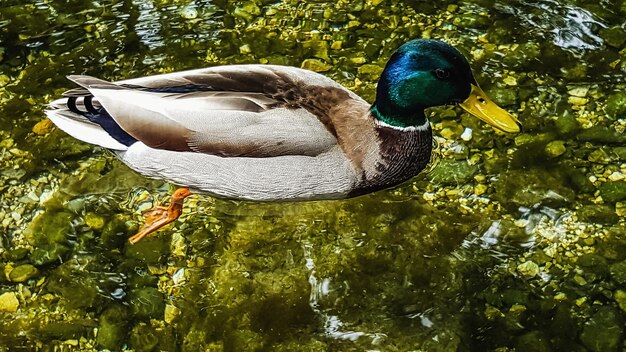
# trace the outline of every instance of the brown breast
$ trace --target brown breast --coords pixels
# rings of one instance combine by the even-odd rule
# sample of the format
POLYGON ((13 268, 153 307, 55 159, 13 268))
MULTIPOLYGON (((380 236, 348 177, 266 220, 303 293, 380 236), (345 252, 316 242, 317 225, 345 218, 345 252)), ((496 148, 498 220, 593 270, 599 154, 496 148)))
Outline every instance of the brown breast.
POLYGON ((363 179, 361 183, 351 195, 355 196, 394 186, 406 181, 420 173, 426 167, 430 160, 432 149, 432 132, 430 126, 425 130, 404 131, 388 127, 381 126, 377 126, 376 129, 379 145, 379 156, 373 172, 368 173, 369 177, 363 179))

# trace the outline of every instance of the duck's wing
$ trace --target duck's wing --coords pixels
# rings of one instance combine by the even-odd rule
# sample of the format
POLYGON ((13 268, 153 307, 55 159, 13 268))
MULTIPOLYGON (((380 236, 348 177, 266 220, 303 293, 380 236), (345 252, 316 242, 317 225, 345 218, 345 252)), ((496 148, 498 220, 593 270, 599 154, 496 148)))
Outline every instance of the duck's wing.
MULTIPOLYGON (((128 136, 152 148, 174 151, 189 151, 229 157, 234 156, 267 157, 285 155, 316 156, 337 145, 337 133, 332 116, 332 111, 345 102, 367 105, 363 100, 329 78, 309 71, 282 66, 260 65, 235 65, 180 72, 116 82, 108 82, 87 76, 69 76, 82 87, 66 93, 68 101, 73 99, 74 107, 66 109, 65 114, 83 111, 75 103, 81 101, 81 97, 88 97, 82 103, 91 115, 86 118, 98 122, 110 118, 128 136), (93 118, 94 113, 107 116, 93 118)), ((120 132, 112 131, 113 136, 118 142, 120 132)))

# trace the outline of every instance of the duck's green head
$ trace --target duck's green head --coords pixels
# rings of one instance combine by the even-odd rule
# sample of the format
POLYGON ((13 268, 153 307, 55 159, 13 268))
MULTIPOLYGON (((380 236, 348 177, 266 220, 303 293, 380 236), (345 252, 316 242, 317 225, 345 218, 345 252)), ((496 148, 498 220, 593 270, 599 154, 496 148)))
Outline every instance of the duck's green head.
POLYGON ((371 110, 377 118, 387 124, 398 127, 423 126, 426 122, 423 110, 428 107, 452 104, 458 104, 471 114, 499 129, 508 132, 518 132, 521 128, 516 118, 490 101, 483 91, 479 88, 473 76, 468 62, 460 52, 443 41, 419 39, 407 42, 394 53, 387 64, 378 83, 376 101, 371 110))

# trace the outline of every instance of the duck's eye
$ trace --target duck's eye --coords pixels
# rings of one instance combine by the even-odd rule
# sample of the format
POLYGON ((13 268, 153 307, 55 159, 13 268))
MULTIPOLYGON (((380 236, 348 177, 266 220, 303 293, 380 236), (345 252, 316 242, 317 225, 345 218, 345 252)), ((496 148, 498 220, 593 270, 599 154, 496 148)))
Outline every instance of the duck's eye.
POLYGON ((439 68, 434 70, 434 74, 437 78, 442 80, 447 79, 450 77, 450 73, 449 71, 444 69, 439 68))

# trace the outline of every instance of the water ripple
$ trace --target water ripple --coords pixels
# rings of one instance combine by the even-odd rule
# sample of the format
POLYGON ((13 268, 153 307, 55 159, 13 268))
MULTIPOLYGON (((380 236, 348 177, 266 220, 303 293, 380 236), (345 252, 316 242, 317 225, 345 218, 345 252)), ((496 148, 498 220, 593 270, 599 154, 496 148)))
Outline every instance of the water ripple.
POLYGON ((574 5, 552 0, 531 1, 521 0, 516 3, 499 3, 495 5, 496 9, 506 14, 512 15, 521 21, 522 25, 530 29, 531 33, 542 36, 548 32, 553 43, 561 48, 579 50, 591 50, 601 48, 604 44, 602 39, 595 34, 599 29, 607 27, 599 18, 586 9, 574 5))

